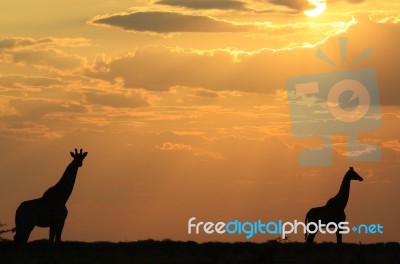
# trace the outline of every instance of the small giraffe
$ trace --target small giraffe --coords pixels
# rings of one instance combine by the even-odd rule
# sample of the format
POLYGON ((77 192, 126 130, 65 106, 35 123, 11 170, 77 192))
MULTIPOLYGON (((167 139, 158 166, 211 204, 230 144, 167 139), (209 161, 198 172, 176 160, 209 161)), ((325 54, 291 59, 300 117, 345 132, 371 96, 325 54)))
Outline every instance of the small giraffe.
POLYGON ((21 203, 16 212, 15 220, 16 228, 16 234, 14 237, 14 241, 16 245, 23 245, 27 243, 31 232, 35 226, 42 227, 50 227, 49 236, 49 244, 59 243, 61 240, 61 235, 68 212, 66 207, 66 203, 71 195, 74 185, 79 167, 81 167, 84 159, 88 153, 83 152, 81 148, 79 153, 75 148, 75 152, 70 152, 73 159, 71 163, 67 167, 63 175, 57 184, 47 190, 41 198, 25 201, 21 203))
MULTIPOLYGON (((357 174, 351 166, 346 174, 345 174, 339 191, 336 196, 328 200, 325 206, 310 209, 306 216, 305 223, 310 223, 312 222, 318 224, 319 219, 322 224, 328 224, 329 222, 333 222, 337 224, 345 221, 346 217, 344 210, 347 204, 349 198, 350 188, 350 184, 351 180, 363 181, 363 178, 357 174)), ((306 231, 305 237, 307 244, 312 244, 316 233, 309 233, 308 235, 306 231)), ((340 246, 342 243, 342 234, 340 234, 338 229, 336 233, 337 239, 337 244, 340 246)))

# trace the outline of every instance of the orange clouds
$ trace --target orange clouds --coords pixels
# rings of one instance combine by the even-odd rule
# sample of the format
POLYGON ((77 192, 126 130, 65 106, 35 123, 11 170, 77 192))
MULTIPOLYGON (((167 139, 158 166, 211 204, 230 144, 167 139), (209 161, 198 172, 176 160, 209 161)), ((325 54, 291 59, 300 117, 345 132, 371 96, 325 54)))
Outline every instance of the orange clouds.
POLYGON ((118 108, 124 108, 122 107, 131 108, 148 106, 148 103, 144 97, 137 93, 133 93, 101 92, 90 92, 84 94, 84 101, 87 103, 110 106, 118 108))
POLYGON ((66 39, 46 38, 37 40, 29 38, 6 38, 0 40, 0 62, 14 64, 27 67, 31 66, 34 68, 41 70, 46 70, 60 74, 70 74, 82 71, 87 61, 84 57, 74 54, 69 54, 61 49, 63 47, 78 46, 87 45, 87 41, 80 39, 75 40, 71 39, 66 39))
MULTIPOLYGON (((225 131, 248 138, 262 137, 263 133, 272 135, 287 134, 288 124, 287 115, 283 97, 278 101, 277 91, 285 91, 285 80, 290 76, 337 70, 314 57, 316 48, 297 48, 277 50, 264 49, 248 52, 232 48, 226 49, 204 50, 153 46, 137 49, 133 52, 105 59, 97 59, 93 65, 77 50, 90 43, 84 39, 56 39, 9 38, 1 40, 3 58, 10 58, 7 64, 23 69, 41 69, 33 74, 23 75, 0 75, 0 90, 3 97, 0 103, 2 111, 7 117, 3 122, 18 117, 59 132, 77 122, 83 127, 92 129, 105 128, 120 131, 140 127, 156 131, 168 130, 197 131, 208 134, 213 126, 213 122, 220 122, 219 132, 225 131), (70 75, 75 69, 86 72, 84 76, 78 74, 70 75)), ((349 29, 348 61, 357 56, 365 49, 370 47, 374 54, 359 65, 376 67, 382 104, 399 104, 395 84, 399 81, 396 72, 398 61, 389 55, 396 53, 398 24, 382 23, 361 20, 349 29), (392 42, 382 41, 385 36, 392 36, 392 42)), ((335 60, 339 60, 337 40, 333 38, 321 45, 322 49, 335 60)))
POLYGON ((173 150, 190 150, 193 148, 189 145, 188 145, 177 143, 166 142, 159 146, 158 147, 159 149, 168 151, 173 150))
POLYGON ((41 99, 13 99, 15 100, 10 100, 9 105, 14 108, 20 113, 30 118, 36 118, 41 117, 49 113, 66 112, 74 112, 81 113, 86 112, 86 109, 82 106, 78 104, 71 102, 60 102, 41 99))

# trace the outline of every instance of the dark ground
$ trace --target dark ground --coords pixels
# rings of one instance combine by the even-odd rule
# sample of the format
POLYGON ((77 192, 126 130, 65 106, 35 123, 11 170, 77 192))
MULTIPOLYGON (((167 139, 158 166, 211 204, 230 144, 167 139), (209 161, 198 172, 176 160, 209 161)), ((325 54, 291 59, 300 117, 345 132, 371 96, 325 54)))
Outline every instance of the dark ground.
MULTIPOLYGON (((190 264, 234 264, 238 263, 249 264, 253 263, 278 264, 297 264, 306 263, 307 255, 307 246, 303 243, 280 243, 273 241, 259 244, 255 243, 225 243, 213 242, 207 243, 183 242, 166 240, 162 241, 148 240, 144 241, 116 243, 104 242, 88 243, 80 242, 64 242, 56 248, 50 249, 46 241, 32 241, 25 248, 17 253, 11 241, 0 241, 0 264, 15 263, 34 264, 53 263, 66 263, 71 264, 76 263, 89 264, 94 263, 98 264, 107 263, 117 264, 121 263, 150 264, 154 263, 161 264, 177 264, 181 263, 190 264)), ((400 264, 400 243, 380 243, 378 244, 344 244, 342 249, 343 263, 354 264, 400 264)), ((339 263, 335 244, 331 243, 313 244, 311 263, 329 264, 339 263)))

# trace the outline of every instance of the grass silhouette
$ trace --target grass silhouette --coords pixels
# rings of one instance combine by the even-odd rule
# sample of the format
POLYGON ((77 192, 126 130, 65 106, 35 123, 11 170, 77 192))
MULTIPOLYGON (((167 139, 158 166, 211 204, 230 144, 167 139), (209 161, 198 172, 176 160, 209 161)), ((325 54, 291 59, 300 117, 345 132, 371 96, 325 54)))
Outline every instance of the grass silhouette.
MULTIPOLYGON (((165 240, 161 241, 149 240, 133 242, 123 242, 119 243, 103 242, 88 243, 84 242, 64 242, 56 248, 49 248, 47 240, 29 242, 25 249, 16 252, 12 241, 0 241, 0 263, 22 263, 31 264, 48 263, 71 264, 78 263, 87 264, 118 263, 175 264, 183 263, 198 264, 234 264, 238 263, 295 264, 306 263, 306 245, 302 243, 281 243, 274 241, 263 243, 240 242, 232 243, 212 242, 202 243, 165 240)), ((400 248, 399 243, 380 243, 378 244, 343 244, 343 263, 378 264, 400 264, 400 248)), ((315 244, 311 263, 320 263, 329 264, 337 263, 336 245, 332 243, 315 244)))

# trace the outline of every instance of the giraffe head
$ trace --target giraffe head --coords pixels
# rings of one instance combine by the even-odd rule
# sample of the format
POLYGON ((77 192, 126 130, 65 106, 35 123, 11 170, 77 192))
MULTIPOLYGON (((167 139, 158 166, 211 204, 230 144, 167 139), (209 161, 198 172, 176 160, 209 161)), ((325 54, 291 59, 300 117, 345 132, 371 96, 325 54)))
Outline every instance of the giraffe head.
POLYGON ((346 177, 350 180, 354 180, 363 181, 363 178, 360 176, 359 176, 357 172, 355 172, 353 167, 350 167, 346 174, 346 177))
POLYGON ((82 163, 85 157, 87 156, 88 152, 83 152, 83 151, 81 148, 79 154, 76 148, 75 150, 75 154, 74 152, 70 152, 70 153, 74 160, 73 162, 77 164, 78 167, 81 167, 82 165, 82 163))

